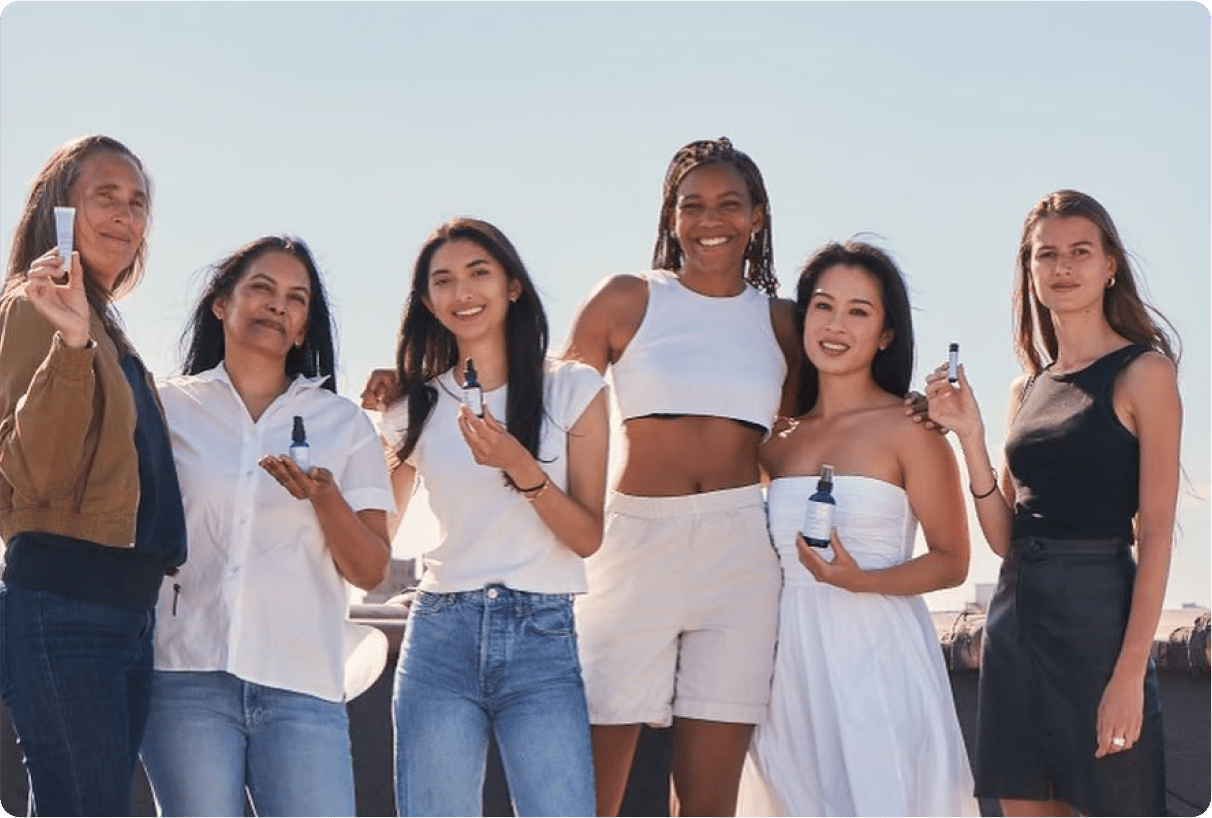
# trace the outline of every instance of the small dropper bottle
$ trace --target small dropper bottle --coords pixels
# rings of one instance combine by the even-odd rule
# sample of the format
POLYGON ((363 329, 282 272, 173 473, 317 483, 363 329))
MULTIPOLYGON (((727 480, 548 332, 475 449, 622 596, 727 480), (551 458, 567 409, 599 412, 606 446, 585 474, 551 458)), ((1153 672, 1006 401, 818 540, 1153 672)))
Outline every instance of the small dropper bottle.
POLYGON ((802 534, 809 545, 819 548, 828 548, 831 544, 831 534, 836 503, 832 495, 834 468, 831 464, 822 464, 816 492, 809 499, 802 534))
POLYGON ((464 370, 463 401, 477 417, 483 417, 484 413, 483 404, 483 393, 472 358, 467 357, 464 370))
POLYGON ((302 471, 306 473, 310 470, 311 466, 310 448, 306 438, 303 420, 301 416, 293 416, 292 440, 289 451, 291 457, 302 471))

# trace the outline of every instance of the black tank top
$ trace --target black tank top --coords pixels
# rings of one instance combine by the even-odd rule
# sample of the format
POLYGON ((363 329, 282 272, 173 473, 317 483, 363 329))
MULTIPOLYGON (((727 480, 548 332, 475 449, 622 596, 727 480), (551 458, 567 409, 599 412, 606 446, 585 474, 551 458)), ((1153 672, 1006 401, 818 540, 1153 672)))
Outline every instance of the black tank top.
POLYGON ((1119 373, 1148 347, 1131 344, 1104 356, 1080 371, 1056 376, 1044 370, 1028 384, 1020 409, 1010 425, 1005 451, 1015 489, 1015 506, 1011 537, 1034 536, 1081 538, 1132 537, 1132 521, 1139 505, 1139 442, 1121 423, 1113 410, 1114 386, 1119 373))

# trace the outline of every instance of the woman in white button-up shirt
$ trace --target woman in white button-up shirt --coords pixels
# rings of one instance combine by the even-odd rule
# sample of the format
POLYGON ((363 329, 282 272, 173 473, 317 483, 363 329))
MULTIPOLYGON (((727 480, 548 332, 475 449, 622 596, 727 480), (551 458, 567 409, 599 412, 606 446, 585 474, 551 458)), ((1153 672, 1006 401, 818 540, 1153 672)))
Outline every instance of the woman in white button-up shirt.
POLYGON ((346 582, 368 590, 383 580, 390 556, 386 517, 393 506, 381 447, 372 423, 355 404, 335 394, 332 322, 322 282, 307 247, 295 237, 262 237, 217 264, 187 332, 185 375, 160 384, 185 506, 191 558, 178 577, 164 585, 159 602, 152 711, 142 754, 162 814, 242 815, 245 787, 258 815, 353 815, 355 810, 351 756, 343 687, 343 631, 348 602, 346 582), (302 418, 313 465, 306 473, 287 456, 296 417, 302 418))

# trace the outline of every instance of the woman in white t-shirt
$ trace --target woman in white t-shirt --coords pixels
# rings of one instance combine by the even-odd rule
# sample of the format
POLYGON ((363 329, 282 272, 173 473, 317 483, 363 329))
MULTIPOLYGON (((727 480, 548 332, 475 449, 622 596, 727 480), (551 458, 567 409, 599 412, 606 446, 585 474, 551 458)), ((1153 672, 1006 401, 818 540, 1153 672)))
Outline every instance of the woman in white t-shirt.
POLYGON ((390 556, 386 521, 392 502, 381 446, 371 421, 354 403, 335 394, 332 321, 323 285, 308 248, 297 238, 271 236, 252 241, 215 266, 187 330, 184 375, 159 383, 183 495, 190 552, 186 566, 162 587, 158 604, 152 706, 141 755, 162 815, 242 815, 246 788, 257 815, 354 815, 356 805, 344 685, 344 634, 348 605, 348 583, 370 590, 383 581, 390 556), (284 455, 300 425, 310 451, 311 468, 284 455))
MULTIPOLYGON (((392 482, 401 515, 419 475, 441 528, 439 544, 425 556, 425 570, 403 639, 394 688, 397 809, 401 815, 479 815, 490 730, 496 737, 514 805, 518 815, 591 815, 595 804, 588 716, 573 623, 572 596, 587 591, 583 560, 600 547, 607 460, 607 407, 604 380, 591 366, 547 359, 548 328, 545 313, 527 271, 510 241, 489 223, 463 218, 445 222, 428 237, 417 259, 397 350, 398 397, 384 415, 384 434, 391 448, 392 482), (470 359, 482 389, 482 417, 464 402, 465 370, 470 359)), ((381 406, 372 395, 364 405, 381 406)))

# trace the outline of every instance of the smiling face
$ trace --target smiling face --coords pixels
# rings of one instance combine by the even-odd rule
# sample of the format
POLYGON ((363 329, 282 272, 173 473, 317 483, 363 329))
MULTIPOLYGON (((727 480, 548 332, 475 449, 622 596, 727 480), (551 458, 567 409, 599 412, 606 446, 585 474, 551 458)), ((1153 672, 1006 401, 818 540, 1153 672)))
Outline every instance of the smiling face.
POLYGON ((1092 221, 1082 216, 1042 218, 1032 232, 1030 244, 1030 276, 1032 290, 1041 303, 1055 314, 1101 310, 1104 293, 1116 271, 1115 260, 1105 252, 1100 231, 1092 221))
POLYGON ((506 317, 510 302, 522 293, 522 284, 509 278, 503 266, 481 245, 469 239, 454 239, 443 244, 434 251, 430 261, 426 289, 421 301, 439 322, 461 342, 472 341, 494 333, 504 336, 506 317))
POLYGON ((860 266, 839 264, 826 269, 817 279, 805 313, 803 343, 807 357, 821 374, 846 374, 857 371, 869 371, 876 353, 892 341, 893 331, 886 327, 886 315, 879 279, 860 266))
POLYGON ((744 177, 731 163, 716 162, 701 166, 688 173, 678 186, 674 210, 673 230, 683 254, 683 268, 687 270, 742 272, 745 254, 751 235, 762 227, 762 209, 753 205, 744 177))
POLYGON ((144 242, 148 219, 149 199, 146 178, 131 158, 112 151, 102 151, 82 160, 77 178, 70 189, 69 203, 76 208, 75 246, 99 285, 109 293, 122 273, 133 265, 137 254, 144 242))
POLYGON ((270 251, 253 259, 228 295, 216 298, 212 310, 223 324, 225 351, 229 355, 238 350, 247 350, 284 360, 291 347, 302 343, 306 334, 311 296, 311 284, 307 269, 298 259, 286 252, 270 251))

